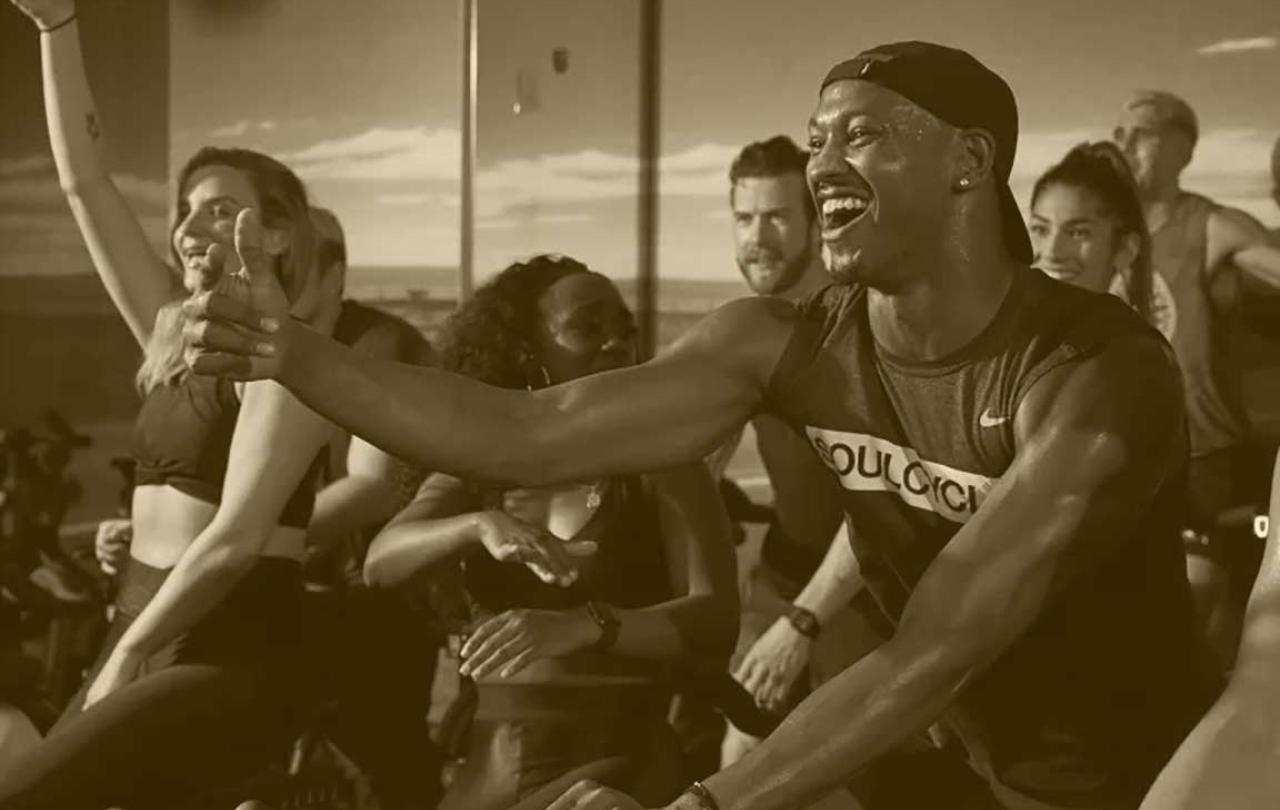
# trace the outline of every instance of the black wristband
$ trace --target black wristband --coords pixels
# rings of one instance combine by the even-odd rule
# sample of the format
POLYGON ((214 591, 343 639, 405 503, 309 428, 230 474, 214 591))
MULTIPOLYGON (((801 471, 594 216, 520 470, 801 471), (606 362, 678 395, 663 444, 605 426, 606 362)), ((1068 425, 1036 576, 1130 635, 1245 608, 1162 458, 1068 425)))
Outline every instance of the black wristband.
POLYGON ((607 603, 592 601, 588 601, 586 607, 589 617, 601 628, 601 636, 589 649, 600 652, 608 651, 616 642, 620 629, 620 622, 613 610, 607 603))
POLYGON ((699 803, 701 810, 721 810, 715 798, 707 788, 699 781, 695 781, 686 789, 685 794, 691 796, 699 803))
POLYGON ((71 15, 62 21, 48 28, 41 28, 40 31, 47 34, 54 32, 68 25, 78 17, 74 11, 71 15))
POLYGON ((816 639, 821 630, 821 623, 811 611, 793 604, 789 606, 786 617, 795 630, 809 639, 816 639))

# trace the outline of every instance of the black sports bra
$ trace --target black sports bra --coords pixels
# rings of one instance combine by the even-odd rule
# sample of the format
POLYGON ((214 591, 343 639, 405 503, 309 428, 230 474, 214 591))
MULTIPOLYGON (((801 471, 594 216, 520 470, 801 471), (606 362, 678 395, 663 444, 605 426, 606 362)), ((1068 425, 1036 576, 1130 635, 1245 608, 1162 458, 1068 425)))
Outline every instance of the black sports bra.
MULTIPOLYGON (((131 449, 136 460, 135 481, 137 485, 160 484, 169 486, 207 503, 216 505, 220 502, 232 438, 240 406, 233 383, 217 377, 186 374, 176 382, 156 386, 145 397, 135 424, 131 449)), ((315 474, 323 457, 319 456, 284 507, 278 522, 282 526, 305 528, 313 511, 315 491, 315 474)))

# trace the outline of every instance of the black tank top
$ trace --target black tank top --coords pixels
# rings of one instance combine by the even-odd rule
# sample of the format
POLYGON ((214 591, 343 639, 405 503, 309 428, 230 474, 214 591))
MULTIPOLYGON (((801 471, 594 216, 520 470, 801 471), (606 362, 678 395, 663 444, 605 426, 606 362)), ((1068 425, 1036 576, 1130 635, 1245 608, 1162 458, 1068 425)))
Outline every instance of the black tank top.
MULTIPOLYGON (((600 506, 574 538, 598 543, 597 553, 578 559, 579 579, 569 588, 545 584, 522 565, 500 562, 481 550, 464 558, 465 583, 469 597, 479 612, 496 613, 518 608, 566 610, 578 607, 593 599, 623 608, 636 608, 658 604, 673 598, 663 545, 658 510, 642 476, 611 480, 603 494, 600 506)), ((500 493, 473 489, 471 508, 498 508, 501 500, 500 493)))
MULTIPOLYGON (((1162 339, 1117 298, 1068 287, 1030 269, 1017 275, 995 319, 967 347, 935 363, 906 363, 886 355, 870 333, 864 288, 833 285, 799 307, 800 320, 770 384, 767 407, 806 437, 843 486, 844 506, 867 587, 894 624, 926 567, 975 511, 1015 456, 1013 417, 1026 392, 1049 371, 1091 355, 1113 339, 1139 333, 1162 339)), ((1018 642, 966 688, 942 722, 965 743, 973 763, 1009 807, 1135 807, 1154 776, 1209 703, 1214 687, 1197 641, 1176 518, 1183 468, 1159 491, 1140 533, 1092 576, 1063 592, 1018 642)))
POLYGON ((761 562, 776 575, 775 580, 784 598, 793 599, 818 568, 843 517, 842 489, 819 458, 813 453, 806 438, 796 433, 787 422, 770 413, 762 412, 752 419, 758 450, 771 484, 775 515, 769 525, 761 547, 761 562))
MULTIPOLYGON (((136 461, 135 480, 136 485, 164 484, 209 504, 220 503, 232 439, 240 407, 233 383, 225 379, 188 373, 171 382, 158 385, 145 395, 133 432, 132 451, 136 461)), ((313 511, 315 480, 320 464, 319 456, 283 508, 278 525, 306 528, 313 511)))

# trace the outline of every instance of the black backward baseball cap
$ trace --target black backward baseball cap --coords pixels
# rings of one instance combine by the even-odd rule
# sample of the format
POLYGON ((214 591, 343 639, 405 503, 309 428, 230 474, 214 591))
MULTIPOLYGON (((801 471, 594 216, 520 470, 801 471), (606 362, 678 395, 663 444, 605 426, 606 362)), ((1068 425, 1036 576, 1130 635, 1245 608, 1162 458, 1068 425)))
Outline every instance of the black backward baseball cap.
POLYGON ((1020 261, 1031 263, 1032 251, 1027 229, 1008 183, 1016 151, 1018 128, 1017 106, 1012 90, 1002 78, 965 51, 922 41, 909 41, 876 46, 834 66, 824 78, 820 91, 838 80, 859 80, 874 83, 899 94, 946 123, 961 129, 978 128, 989 132, 995 140, 995 168, 1004 239, 1009 252, 1020 261))

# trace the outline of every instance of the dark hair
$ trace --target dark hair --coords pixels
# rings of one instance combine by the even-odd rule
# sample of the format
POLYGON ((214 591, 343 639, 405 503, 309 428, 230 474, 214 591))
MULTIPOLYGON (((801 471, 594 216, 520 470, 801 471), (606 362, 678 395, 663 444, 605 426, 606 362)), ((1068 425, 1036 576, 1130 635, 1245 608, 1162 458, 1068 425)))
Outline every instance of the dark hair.
POLYGON ((543 293, 562 278, 579 273, 594 273, 584 264, 571 258, 552 254, 539 254, 523 262, 513 263, 481 287, 449 317, 442 331, 442 364, 444 368, 499 387, 517 389, 540 386, 544 382, 530 374, 539 316, 538 301, 543 293))
MULTIPOLYGON (((763 141, 753 142, 744 147, 735 158, 729 170, 730 196, 732 203, 733 187, 742 178, 772 178, 794 173, 805 179, 808 160, 808 154, 786 135, 778 135, 763 141)), ((812 198, 806 189, 803 198, 803 207, 809 222, 813 222, 816 216, 816 209, 812 198)))
POLYGON ((1115 144, 1106 141, 1080 144, 1070 150, 1064 158, 1041 176, 1034 185, 1031 199, 1033 207, 1045 188, 1055 183, 1089 190, 1100 198, 1118 224, 1117 233, 1137 235, 1139 248, 1127 280, 1126 293, 1130 303, 1144 319, 1150 322, 1152 317, 1152 287, 1151 242, 1131 169, 1123 154, 1115 144))

